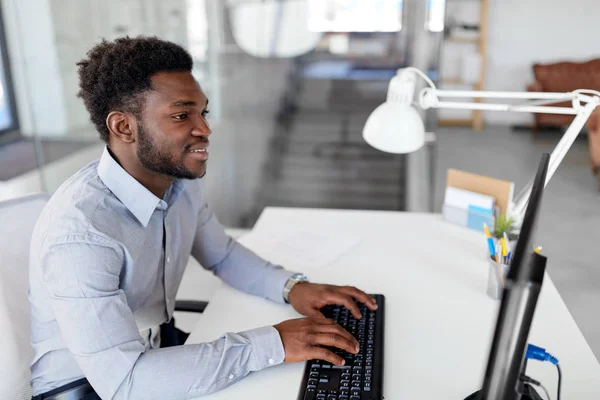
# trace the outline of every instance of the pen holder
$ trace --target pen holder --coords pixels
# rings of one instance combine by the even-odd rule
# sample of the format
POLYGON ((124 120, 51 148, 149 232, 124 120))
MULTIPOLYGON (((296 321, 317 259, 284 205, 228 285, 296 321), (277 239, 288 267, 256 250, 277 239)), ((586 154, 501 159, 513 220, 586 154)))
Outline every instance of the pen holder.
POLYGON ((497 262, 492 259, 488 257, 488 283, 487 292, 490 297, 496 300, 501 300, 507 277, 509 269, 509 265, 497 262))

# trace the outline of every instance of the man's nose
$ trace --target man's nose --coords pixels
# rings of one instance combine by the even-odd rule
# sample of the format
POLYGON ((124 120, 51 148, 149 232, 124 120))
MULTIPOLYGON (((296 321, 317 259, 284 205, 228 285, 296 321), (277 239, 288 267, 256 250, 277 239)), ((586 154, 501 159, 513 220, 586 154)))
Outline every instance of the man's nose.
POLYGON ((207 136, 207 137, 211 135, 212 131, 207 121, 203 118, 198 118, 198 119, 192 131, 192 135, 197 136, 207 136))

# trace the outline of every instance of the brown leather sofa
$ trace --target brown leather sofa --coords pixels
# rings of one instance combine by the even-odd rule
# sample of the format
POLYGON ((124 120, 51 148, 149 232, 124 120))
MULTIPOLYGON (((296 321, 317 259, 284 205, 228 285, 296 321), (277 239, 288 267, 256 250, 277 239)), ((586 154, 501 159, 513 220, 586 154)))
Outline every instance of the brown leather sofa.
MULTIPOLYGON (((582 63, 570 62, 562 62, 551 64, 534 64, 533 70, 536 82, 527 86, 527 91, 544 92, 568 92, 578 89, 585 89, 600 90, 600 59, 597 59, 582 63)), ((598 178, 599 190, 600 188, 600 109, 596 109, 587 122, 586 126, 588 131, 589 141, 590 162, 592 171, 598 178)), ((571 115, 549 114, 534 114, 535 118, 534 132, 545 126, 562 127, 568 126, 575 117, 571 115)), ((571 103, 556 103, 555 106, 569 107, 571 103)))
MULTIPOLYGON (((581 63, 573 62, 562 62, 550 64, 533 64, 533 71, 535 78, 535 83, 528 85, 527 90, 535 92, 569 92, 578 89, 587 89, 600 90, 600 59, 595 59, 590 61, 581 63)), ((534 132, 545 126, 561 127, 570 124, 573 120, 574 116, 570 115, 550 114, 534 114, 535 118, 534 132)), ((570 103, 567 102, 554 104, 558 106, 570 107, 570 103)))
POLYGON ((589 145, 591 168, 593 173, 597 176, 598 180, 599 189, 600 191, 600 109, 596 109, 592 114, 588 120, 586 124, 588 132, 589 145))

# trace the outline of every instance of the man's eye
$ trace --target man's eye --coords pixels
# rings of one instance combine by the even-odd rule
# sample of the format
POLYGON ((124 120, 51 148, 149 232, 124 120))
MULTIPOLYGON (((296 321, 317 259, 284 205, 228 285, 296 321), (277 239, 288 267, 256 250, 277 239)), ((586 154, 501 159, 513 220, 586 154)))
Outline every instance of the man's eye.
POLYGON ((183 113, 185 114, 180 114, 172 116, 177 120, 185 120, 187 118, 187 114, 183 113))
POLYGON ((202 112, 202 116, 205 117, 211 112, 209 110, 205 110, 202 112))

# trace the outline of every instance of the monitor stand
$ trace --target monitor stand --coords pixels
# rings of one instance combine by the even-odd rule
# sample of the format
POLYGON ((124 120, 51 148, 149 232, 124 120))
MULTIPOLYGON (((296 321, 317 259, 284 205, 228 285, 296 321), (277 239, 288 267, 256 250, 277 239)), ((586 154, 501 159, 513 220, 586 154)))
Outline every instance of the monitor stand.
MULTIPOLYGON (((524 384, 523 389, 523 394, 521 395, 520 400, 544 400, 530 384, 524 384)), ((467 400, 482 400, 480 397, 481 393, 479 390, 471 395, 464 399, 467 400)))
MULTIPOLYGON (((536 390, 531 384, 527 383, 520 382, 518 390, 521 392, 521 396, 514 399, 515 400, 543 400, 536 390)), ((464 400, 485 400, 481 398, 481 391, 477 391, 471 395, 464 400)), ((527 375, 525 374, 527 367, 527 359, 524 359, 521 368, 521 375, 527 375)))

